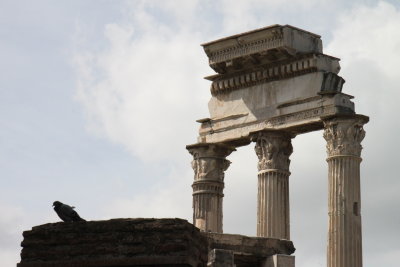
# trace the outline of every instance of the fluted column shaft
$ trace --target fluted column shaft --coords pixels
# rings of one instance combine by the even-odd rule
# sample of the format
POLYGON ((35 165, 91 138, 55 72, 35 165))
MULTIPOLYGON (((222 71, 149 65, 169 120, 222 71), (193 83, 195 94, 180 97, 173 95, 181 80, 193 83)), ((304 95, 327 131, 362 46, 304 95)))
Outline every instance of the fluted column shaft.
POLYGON ((328 205, 329 223, 327 256, 327 267, 362 267, 362 243, 361 220, 360 172, 361 152, 362 149, 361 142, 366 134, 362 126, 369 120, 366 116, 356 115, 351 117, 329 119, 324 121, 325 128, 324 137, 327 142, 328 166, 329 170, 328 181, 328 205))
POLYGON ((222 233, 223 231, 223 205, 224 173, 230 165, 230 161, 226 160, 226 157, 235 149, 227 146, 212 144, 199 144, 186 147, 193 156, 192 166, 194 171, 194 183, 192 184, 193 192, 193 224, 202 231, 222 233))
POLYGON ((290 162, 289 157, 293 151, 291 143, 291 136, 283 132, 271 131, 264 131, 256 133, 252 138, 256 143, 255 150, 259 159, 258 168, 258 186, 257 209, 257 236, 262 237, 267 237, 283 239, 290 239, 290 225, 289 202, 289 166, 290 162))

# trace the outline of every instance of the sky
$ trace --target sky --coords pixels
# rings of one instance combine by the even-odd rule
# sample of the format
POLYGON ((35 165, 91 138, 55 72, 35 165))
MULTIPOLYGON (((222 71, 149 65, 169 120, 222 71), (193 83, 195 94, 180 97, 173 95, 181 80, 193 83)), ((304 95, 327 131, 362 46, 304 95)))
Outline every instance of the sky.
MULTIPOLYGON (((400 179, 397 171, 400 129, 399 121, 400 75, 398 64, 400 57, 400 0, 346 0, 249 0, 245 1, 211 0, 173 0, 121 1, 91 0, 45 1, 0 0, 0 266, 14 266, 20 259, 22 232, 37 225, 60 221, 50 205, 56 200, 75 206, 82 217, 88 220, 136 217, 178 217, 191 221, 193 171, 190 164, 191 157, 184 147, 196 142, 199 125, 195 120, 209 116, 207 105, 210 98, 210 82, 202 78, 214 73, 200 44, 227 36, 274 24, 289 24, 321 35, 325 54, 341 58, 341 75, 346 81, 342 91, 353 96, 357 113, 370 116, 362 151, 361 175, 364 267, 397 267, 400 253, 400 211, 400 179)), ((320 131, 294 137, 290 171, 291 238, 296 248, 296 265, 312 267, 326 266, 326 254, 328 219, 327 210, 327 169, 325 141, 320 131)), ((232 163, 225 175, 224 232, 254 236, 256 231, 257 160, 253 144, 240 148, 228 157, 232 163)))

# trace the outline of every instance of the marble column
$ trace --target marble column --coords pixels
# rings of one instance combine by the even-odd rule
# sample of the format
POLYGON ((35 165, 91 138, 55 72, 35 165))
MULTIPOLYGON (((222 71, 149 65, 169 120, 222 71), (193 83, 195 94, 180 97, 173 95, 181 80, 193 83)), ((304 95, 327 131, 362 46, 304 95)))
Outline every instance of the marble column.
POLYGON ((224 173, 231 163, 225 158, 235 149, 231 147, 220 144, 197 144, 186 147, 193 156, 192 166, 194 171, 194 183, 192 184, 193 192, 193 224, 202 231, 222 233, 223 231, 223 205, 224 173))
POLYGON ((263 131, 257 133, 252 136, 252 140, 256 142, 255 151, 259 159, 258 166, 258 193, 257 216, 257 236, 262 237, 268 237, 290 240, 290 226, 289 203, 289 166, 290 162, 289 157, 293 151, 291 143, 291 136, 285 132, 275 131, 263 131))
POLYGON ((361 150, 362 150, 361 141, 364 139, 365 133, 362 126, 368 121, 368 117, 360 115, 353 115, 353 116, 324 119, 324 137, 327 142, 328 166, 329 170, 328 183, 328 207, 329 221, 328 240, 327 257, 327 267, 362 267, 362 243, 361 220, 360 174, 361 150))

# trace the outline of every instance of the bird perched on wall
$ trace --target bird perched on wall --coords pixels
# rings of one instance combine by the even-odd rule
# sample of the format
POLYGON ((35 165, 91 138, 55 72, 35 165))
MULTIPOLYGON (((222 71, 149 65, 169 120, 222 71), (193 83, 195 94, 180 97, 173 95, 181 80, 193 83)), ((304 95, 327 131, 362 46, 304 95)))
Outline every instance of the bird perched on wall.
POLYGON ((74 209, 75 207, 64 204, 58 201, 55 201, 53 204, 54 209, 58 216, 65 222, 85 221, 86 220, 82 219, 74 209))

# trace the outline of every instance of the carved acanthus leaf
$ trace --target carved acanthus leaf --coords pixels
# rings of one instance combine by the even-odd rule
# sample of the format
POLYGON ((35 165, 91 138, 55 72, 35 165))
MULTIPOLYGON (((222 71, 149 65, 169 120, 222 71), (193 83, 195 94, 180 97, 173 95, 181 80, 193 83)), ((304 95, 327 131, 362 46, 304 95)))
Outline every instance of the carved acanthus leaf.
POLYGON ((258 168, 259 171, 271 169, 276 169, 288 171, 289 170, 290 160, 289 158, 293 151, 290 137, 284 134, 273 133, 265 132, 261 132, 255 139, 256 142, 255 151, 259 159, 258 168))
POLYGON ((327 153, 329 157, 343 155, 361 156, 362 147, 361 143, 365 136, 365 132, 363 128, 365 121, 361 118, 352 118, 346 119, 336 118, 324 122, 325 128, 323 136, 327 142, 327 153))
POLYGON ((224 172, 229 166, 231 162, 230 161, 225 159, 211 158, 207 158, 203 157, 203 158, 194 159, 192 162, 192 167, 195 173, 195 180, 200 180, 204 179, 217 180, 223 182, 224 180, 224 172))
POLYGON ((189 148, 190 153, 193 155, 193 160, 191 164, 195 174, 195 181, 207 179, 212 180, 223 182, 224 180, 224 171, 226 171, 229 166, 231 162, 224 157, 228 156, 234 149, 229 147, 215 145, 209 144, 211 145, 203 145, 189 148))

